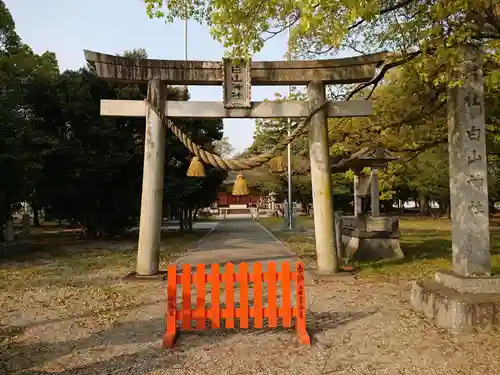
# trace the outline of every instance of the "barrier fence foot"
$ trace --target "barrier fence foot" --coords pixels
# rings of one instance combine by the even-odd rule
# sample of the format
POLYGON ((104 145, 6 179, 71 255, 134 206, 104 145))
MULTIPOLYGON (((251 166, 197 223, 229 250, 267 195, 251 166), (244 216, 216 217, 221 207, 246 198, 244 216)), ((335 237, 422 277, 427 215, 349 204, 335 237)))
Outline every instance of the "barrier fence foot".
POLYGON ((173 333, 167 332, 164 337, 162 345, 163 348, 167 349, 171 349, 175 346, 175 342, 176 342, 178 336, 178 332, 173 333))
POLYGON ((309 345, 311 344, 311 340, 309 334, 304 330, 300 330, 302 331, 298 331, 299 339, 300 343, 305 345, 309 345))

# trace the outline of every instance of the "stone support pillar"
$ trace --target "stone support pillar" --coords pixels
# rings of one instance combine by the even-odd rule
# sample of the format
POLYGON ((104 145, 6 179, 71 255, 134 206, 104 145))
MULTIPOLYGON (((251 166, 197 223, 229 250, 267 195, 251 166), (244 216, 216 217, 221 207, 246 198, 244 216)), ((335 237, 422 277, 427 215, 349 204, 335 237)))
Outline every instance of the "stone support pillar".
POLYGON ((379 185, 378 170, 376 169, 372 169, 371 172, 371 180, 370 184, 371 190, 371 209, 372 217, 376 217, 380 216, 380 212, 379 189, 379 185))
MULTIPOLYGON (((315 235, 317 258, 318 272, 323 273, 333 273, 338 271, 338 262, 336 252, 334 228, 334 218, 331 174, 327 123, 327 119, 325 110, 321 110, 312 117, 309 135, 310 163, 313 198, 314 216, 315 235)), ((325 87, 323 83, 319 81, 314 81, 308 84, 308 95, 310 111, 322 105, 325 100, 325 87)))
MULTIPOLYGON (((151 276, 157 274, 159 270, 159 253, 161 234, 163 190, 165 158, 166 128, 154 111, 148 108, 146 115, 145 145, 140 224, 136 272, 138 276, 151 276)), ((166 86, 159 80, 155 79, 150 81, 148 87, 148 97, 154 103, 163 103, 166 99, 166 86)))
POLYGON ((464 81, 464 86, 449 88, 447 102, 450 175, 453 269, 455 273, 461 276, 486 276, 491 274, 490 254, 488 203, 486 140, 482 67, 477 63, 478 59, 470 48, 465 54, 464 60, 460 66, 458 78, 464 81))
POLYGON ((354 216, 359 217, 362 213, 362 198, 361 198, 359 190, 360 186, 360 176, 356 173, 354 177, 354 216))

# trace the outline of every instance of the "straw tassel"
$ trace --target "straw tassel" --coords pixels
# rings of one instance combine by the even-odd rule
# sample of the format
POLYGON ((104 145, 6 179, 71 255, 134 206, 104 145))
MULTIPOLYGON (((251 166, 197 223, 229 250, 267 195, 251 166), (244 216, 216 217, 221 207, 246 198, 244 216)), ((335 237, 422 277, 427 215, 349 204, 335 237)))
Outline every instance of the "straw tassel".
POLYGON ((281 173, 285 172, 286 168, 286 164, 284 158, 282 154, 278 154, 280 155, 275 156, 269 163, 270 168, 272 173, 281 173))
POLYGON ((247 183, 242 174, 239 174, 237 177, 232 190, 232 195, 237 196, 241 196, 250 194, 249 193, 248 187, 247 183))
POLYGON ((204 165, 203 164, 197 156, 194 156, 191 161, 190 165, 187 172, 187 176, 192 177, 206 177, 204 165))

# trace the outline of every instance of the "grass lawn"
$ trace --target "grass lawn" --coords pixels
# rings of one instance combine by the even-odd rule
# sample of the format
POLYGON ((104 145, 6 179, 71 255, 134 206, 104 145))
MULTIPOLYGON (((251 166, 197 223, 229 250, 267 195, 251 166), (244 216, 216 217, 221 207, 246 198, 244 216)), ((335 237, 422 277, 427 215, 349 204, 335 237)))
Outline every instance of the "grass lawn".
MULTIPOLYGON (((32 326, 42 321, 63 321, 69 319, 88 319, 96 325, 106 322, 112 324, 125 310, 144 304, 143 298, 145 290, 152 287, 146 283, 127 283, 120 281, 123 277, 135 269, 137 246, 136 235, 126 239, 86 241, 78 240, 75 231, 62 231, 46 230, 33 235, 29 243, 14 246, 6 249, 0 259, 0 350, 5 345, 18 334, 16 327, 25 327, 27 320, 32 326)), ((199 239, 207 231, 196 231, 191 233, 163 232, 160 250, 160 269, 165 269, 173 257, 185 251, 193 241, 199 239)), ((152 296, 159 298, 156 291, 152 296)))
MULTIPOLYGON (((437 269, 451 269, 451 221, 447 219, 440 219, 402 218, 400 222, 401 237, 400 242, 405 258, 399 261, 387 261, 367 262, 358 264, 360 277, 381 277, 393 280, 426 278, 433 277, 437 269)), ((265 218, 261 219, 262 224, 274 231, 275 235, 284 242, 303 259, 307 262, 315 262, 314 226, 312 219, 307 217, 299 217, 299 225, 308 231, 301 233, 289 233, 279 230, 282 225, 279 218, 265 218)), ((490 236, 492 256, 492 273, 500 273, 500 228, 498 228, 498 220, 494 219, 491 223, 490 230, 490 236)))
MULTIPOLYGON (((137 251, 137 240, 133 238, 126 240, 110 241, 98 241, 88 242, 75 239, 75 235, 71 233, 42 233, 34 238, 32 242, 28 244, 19 245, 15 251, 9 251, 0 258, 0 290, 15 288, 20 284, 25 284, 31 286, 79 286, 91 281, 90 275, 106 270, 110 274, 120 274, 125 275, 134 270, 137 251)), ((188 233, 170 232, 163 233, 160 250, 160 268, 165 268, 172 256, 183 252, 188 244, 197 239, 207 232, 197 232, 188 233)))

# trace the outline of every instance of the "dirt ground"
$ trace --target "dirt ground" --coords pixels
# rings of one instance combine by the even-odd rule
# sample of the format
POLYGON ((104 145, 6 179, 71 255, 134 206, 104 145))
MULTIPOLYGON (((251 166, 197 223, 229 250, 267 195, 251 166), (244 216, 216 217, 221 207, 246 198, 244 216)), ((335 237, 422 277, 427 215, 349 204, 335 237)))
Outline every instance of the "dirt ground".
MULTIPOLYGON (((133 250, 128 246, 100 244, 101 249, 83 244, 60 247, 57 253, 41 253, 14 260, 8 259, 0 263, 0 374, 266 374, 368 374, 441 374, 496 374, 500 372, 500 337, 498 332, 482 333, 455 337, 432 326, 422 317, 409 310, 409 282, 391 283, 369 279, 339 281, 306 287, 309 329, 313 342, 310 347, 300 345, 293 330, 225 330, 200 333, 181 333, 175 349, 170 351, 161 349, 161 341, 164 330, 164 289, 162 283, 133 283, 120 280, 133 266, 133 250)), ((166 248, 162 253, 163 267, 174 259, 176 252, 166 248)), ((172 239, 179 253, 194 237, 182 242, 172 239)))

